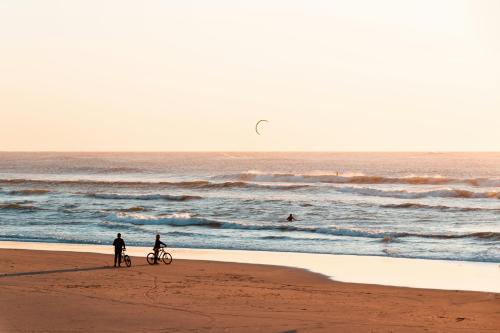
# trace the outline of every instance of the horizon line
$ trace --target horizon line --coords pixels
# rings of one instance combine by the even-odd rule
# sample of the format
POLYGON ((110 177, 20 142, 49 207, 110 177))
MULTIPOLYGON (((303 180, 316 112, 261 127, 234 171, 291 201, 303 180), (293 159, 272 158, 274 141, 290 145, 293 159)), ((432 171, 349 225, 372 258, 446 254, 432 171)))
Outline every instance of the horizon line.
POLYGON ((435 154, 458 153, 500 153, 500 150, 496 151, 486 150, 483 151, 479 150, 374 150, 370 151, 366 150, 299 150, 260 150, 262 151, 244 150, 239 151, 237 150, 0 150, 0 153, 420 153, 435 154))

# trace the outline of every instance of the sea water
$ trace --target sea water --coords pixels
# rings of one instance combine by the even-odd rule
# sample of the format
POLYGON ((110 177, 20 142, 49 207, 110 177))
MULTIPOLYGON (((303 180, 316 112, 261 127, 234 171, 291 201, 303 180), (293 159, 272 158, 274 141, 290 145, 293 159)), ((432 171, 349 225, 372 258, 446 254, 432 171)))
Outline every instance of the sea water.
POLYGON ((120 231, 128 245, 152 246, 155 234, 159 233, 169 246, 183 248, 229 249, 386 256, 391 257, 459 260, 486 262, 500 262, 500 153, 226 153, 0 153, 0 240, 96 244, 109 245, 120 231), (290 223, 285 219, 291 212, 298 220, 290 223))

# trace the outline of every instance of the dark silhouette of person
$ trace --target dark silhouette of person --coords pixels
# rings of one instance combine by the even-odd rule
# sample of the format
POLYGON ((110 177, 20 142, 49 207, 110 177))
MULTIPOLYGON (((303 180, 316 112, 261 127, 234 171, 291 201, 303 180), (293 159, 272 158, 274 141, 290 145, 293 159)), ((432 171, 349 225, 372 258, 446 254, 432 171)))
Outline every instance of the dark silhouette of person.
POLYGON ((114 267, 116 267, 118 261, 118 267, 120 267, 121 266, 122 252, 123 249, 126 249, 126 246, 124 241, 121 237, 121 233, 117 233, 117 238, 113 241, 113 245, 115 249, 114 263, 114 267))
POLYGON ((290 214, 287 218, 287 221, 290 222, 296 221, 296 218, 292 215, 294 214, 290 214))
POLYGON ((166 244, 161 241, 160 240, 160 236, 161 235, 157 234, 153 250, 155 255, 154 262, 154 264, 157 264, 159 249, 160 249, 162 245, 166 247, 166 244))

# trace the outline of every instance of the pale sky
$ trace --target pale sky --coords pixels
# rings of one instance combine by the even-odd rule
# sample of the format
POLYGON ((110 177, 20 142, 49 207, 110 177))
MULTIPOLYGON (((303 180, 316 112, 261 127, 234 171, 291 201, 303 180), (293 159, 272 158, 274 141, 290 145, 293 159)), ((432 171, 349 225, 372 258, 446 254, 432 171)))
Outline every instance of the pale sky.
POLYGON ((0 0, 0 150, 87 151, 277 151, 500 151, 500 0, 430 0, 258 1, 174 1, 74 0, 70 1, 0 0), (258 119, 268 119, 259 137, 253 130, 258 119))

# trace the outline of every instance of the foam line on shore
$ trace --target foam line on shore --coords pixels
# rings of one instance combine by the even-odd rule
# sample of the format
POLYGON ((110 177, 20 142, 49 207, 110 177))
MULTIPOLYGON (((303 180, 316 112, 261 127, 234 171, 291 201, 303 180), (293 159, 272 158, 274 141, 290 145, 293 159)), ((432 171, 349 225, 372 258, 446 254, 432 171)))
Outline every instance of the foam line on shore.
MULTIPOLYGON (((334 281, 418 288, 452 290, 464 290, 500 293, 500 265, 496 263, 487 263, 418 259, 392 258, 384 257, 303 253, 229 250, 201 249, 171 248, 170 251, 175 259, 200 260, 269 265, 294 267, 325 275, 334 281)), ((111 246, 78 244, 22 242, 0 241, 0 248, 55 251, 85 252, 111 254, 113 250, 111 246)), ((148 247, 127 247, 128 254, 137 257, 144 257, 152 249, 148 247)), ((142 259, 136 257, 135 262, 142 259)))

